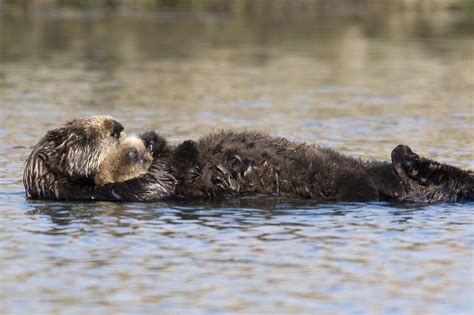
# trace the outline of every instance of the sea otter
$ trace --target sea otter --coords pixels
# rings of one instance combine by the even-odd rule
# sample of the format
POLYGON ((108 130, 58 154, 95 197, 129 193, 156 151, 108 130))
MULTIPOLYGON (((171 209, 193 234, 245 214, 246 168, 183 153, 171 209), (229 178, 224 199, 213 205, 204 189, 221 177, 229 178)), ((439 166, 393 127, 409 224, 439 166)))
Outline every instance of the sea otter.
POLYGON ((159 160, 154 160, 147 173, 138 177, 123 182, 106 184, 101 186, 95 185, 94 178, 98 172, 101 164, 104 160, 120 143, 124 127, 120 122, 109 116, 95 116, 90 118, 76 119, 67 122, 61 127, 48 131, 44 137, 36 144, 26 162, 23 178, 23 182, 28 199, 79 200, 137 201, 151 201, 161 199, 174 194, 175 180, 168 170, 168 166, 159 160))
POLYGON ((454 202, 464 200, 474 200, 474 173, 418 156, 407 146, 399 145, 392 151, 392 162, 378 161, 364 161, 346 156, 331 149, 292 142, 284 138, 274 137, 258 132, 248 131, 242 132, 224 131, 206 136, 197 141, 186 141, 176 147, 168 146, 165 140, 152 132, 143 134, 142 138, 148 148, 153 151, 154 158, 168 165, 172 175, 177 180, 174 197, 183 199, 200 198, 212 199, 261 197, 283 199, 309 199, 322 202, 347 201, 397 201, 454 202))
POLYGON ((419 201, 428 202, 474 200, 474 173, 418 156, 408 146, 398 146, 392 151, 391 162, 379 161, 364 161, 346 156, 331 149, 292 142, 285 139, 251 131, 240 132, 224 131, 206 136, 196 141, 188 140, 176 146, 169 145, 164 139, 153 132, 144 133, 140 137, 154 158, 147 173, 128 180, 95 185, 94 180, 105 157, 116 149, 120 142, 120 136, 123 126, 111 117, 103 116, 69 121, 63 126, 48 132, 35 147, 27 161, 24 176, 24 183, 28 198, 35 199, 133 201, 155 201, 169 199, 202 199, 253 198, 259 197, 283 200, 308 199, 320 202, 355 201, 419 201))
POLYGON ((135 136, 128 136, 122 140, 118 146, 114 150, 108 154, 100 165, 97 173, 94 179, 96 185, 102 186, 106 184, 123 182, 147 173, 150 166, 153 160, 151 153, 145 146, 143 140, 135 136))

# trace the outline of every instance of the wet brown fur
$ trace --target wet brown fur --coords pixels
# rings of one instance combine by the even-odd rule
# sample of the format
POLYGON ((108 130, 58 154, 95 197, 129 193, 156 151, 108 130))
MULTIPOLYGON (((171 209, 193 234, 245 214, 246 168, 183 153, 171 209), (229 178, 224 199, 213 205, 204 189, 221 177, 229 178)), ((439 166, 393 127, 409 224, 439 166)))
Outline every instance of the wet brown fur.
POLYGON ((71 120, 60 127, 49 131, 33 148, 33 150, 27 160, 24 172, 23 181, 28 199, 63 199, 69 192, 64 190, 69 182, 78 182, 90 180, 98 170, 100 164, 107 154, 115 148, 118 143, 123 126, 116 120, 109 116, 96 116, 88 118, 71 120))
MULTIPOLYGON (((163 154, 153 154, 170 167, 171 172, 177 181, 175 189, 176 197, 184 199, 201 198, 210 199, 259 197, 282 199, 309 199, 321 202, 346 201, 402 201, 406 200, 429 202, 470 200, 474 198, 473 173, 423 158, 419 159, 420 174, 428 177, 429 181, 422 185, 412 182, 408 182, 399 169, 399 161, 392 155, 392 163, 381 161, 365 161, 344 155, 331 149, 292 142, 284 138, 272 137, 263 133, 253 131, 235 132, 230 130, 207 135, 196 142, 189 140, 175 147, 165 145, 161 146, 163 154)), ((163 139, 158 140, 154 141, 167 144, 163 139)))
POLYGON ((123 182, 106 184, 101 186, 95 185, 94 178, 98 171, 100 165, 108 154, 114 150, 119 143, 123 126, 116 120, 109 116, 96 116, 87 118, 71 120, 60 127, 49 131, 34 147, 26 162, 23 179, 26 194, 28 199, 79 200, 134 201, 153 201, 172 196, 174 191, 175 181, 169 170, 169 166, 158 160, 153 161, 148 173, 123 182))
POLYGON ((95 184, 101 186, 106 184, 123 182, 147 173, 150 166, 153 160, 151 153, 147 149, 141 139, 132 136, 124 138, 121 142, 114 150, 109 153, 100 165, 99 170, 95 178, 95 184))
POLYGON ((234 132, 226 131, 211 134, 196 141, 188 140, 177 146, 172 146, 154 132, 143 133, 140 137, 154 158, 146 174, 121 182, 107 183, 103 185, 94 185, 94 178, 106 156, 118 145, 118 138, 111 136, 119 123, 109 117, 94 117, 70 122, 59 128, 49 131, 34 148, 26 163, 24 183, 28 198, 38 199, 134 201, 156 201, 166 199, 190 199, 197 198, 208 199, 251 198, 259 197, 283 200, 292 199, 309 199, 320 202, 345 201, 423 201, 428 202, 470 200, 474 199, 473 173, 420 157, 405 146, 399 146, 393 150, 391 162, 375 161, 365 161, 347 156, 330 149, 299 143, 253 131, 234 132))
POLYGON ((240 132, 225 131, 207 136, 197 142, 187 141, 177 147, 171 161, 177 172, 178 185, 176 191, 178 197, 187 198, 191 197, 220 198, 256 196, 263 196, 282 199, 310 199, 323 202, 332 201, 362 201, 379 200, 391 194, 402 193, 402 189, 399 185, 388 163, 364 163, 360 160, 349 157, 327 148, 311 146, 304 143, 295 143, 284 138, 274 137, 261 133, 252 131, 240 132), (379 181, 375 174, 378 165, 384 165, 395 189, 389 192, 379 191, 379 181))

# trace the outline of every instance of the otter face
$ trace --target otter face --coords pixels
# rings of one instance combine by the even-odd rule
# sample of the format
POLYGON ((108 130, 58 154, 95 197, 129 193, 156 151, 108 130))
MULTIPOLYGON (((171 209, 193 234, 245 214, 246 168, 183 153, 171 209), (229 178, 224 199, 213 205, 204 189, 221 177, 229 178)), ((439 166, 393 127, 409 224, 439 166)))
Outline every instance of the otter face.
POLYGON ((99 167, 99 171, 95 178, 96 185, 100 186, 111 183, 121 182, 146 174, 153 160, 152 156, 145 146, 142 140, 134 136, 130 136, 122 140, 115 150, 109 153, 99 167))
POLYGON ((446 202, 469 201, 474 200, 474 172, 464 170, 421 157, 415 153, 407 146, 399 145, 392 152, 392 164, 396 173, 400 178, 405 189, 405 194, 401 200, 433 202, 446 202))

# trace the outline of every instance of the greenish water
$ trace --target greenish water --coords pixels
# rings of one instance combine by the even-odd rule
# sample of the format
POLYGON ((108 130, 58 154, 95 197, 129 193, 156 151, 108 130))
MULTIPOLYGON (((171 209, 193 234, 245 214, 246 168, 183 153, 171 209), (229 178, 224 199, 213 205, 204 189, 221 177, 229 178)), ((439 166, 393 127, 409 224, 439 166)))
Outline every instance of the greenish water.
POLYGON ((474 41, 472 23, 462 11, 405 12, 386 15, 344 14, 338 11, 333 14, 288 19, 165 12, 160 13, 50 10, 15 16, 0 16, 0 310, 7 314, 153 314, 157 313, 216 314, 228 313, 387 314, 471 314, 473 310, 473 203, 432 205, 371 203, 318 205, 313 203, 287 204, 259 203, 205 204, 69 203, 26 200, 21 180, 23 165, 31 147, 46 131, 73 117, 110 113, 122 121, 129 133, 154 128, 174 142, 198 137, 218 128, 254 128, 293 139, 331 146, 351 154, 387 160, 396 144, 405 143, 424 155, 467 168, 474 168, 473 136, 474 132, 474 41))

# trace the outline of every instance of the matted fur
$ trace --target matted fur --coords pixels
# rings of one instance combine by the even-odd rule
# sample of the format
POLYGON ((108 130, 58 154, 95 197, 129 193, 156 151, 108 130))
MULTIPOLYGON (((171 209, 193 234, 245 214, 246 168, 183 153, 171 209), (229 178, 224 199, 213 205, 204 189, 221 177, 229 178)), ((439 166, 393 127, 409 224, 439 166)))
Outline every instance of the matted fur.
POLYGON ((98 170, 99 166, 107 155, 119 144, 120 131, 117 136, 115 128, 123 129, 118 121, 109 116, 96 116, 88 118, 71 120, 60 127, 49 131, 33 148, 33 150, 27 160, 24 172, 23 181, 28 198, 37 199, 63 199, 64 185, 68 182, 88 181, 98 170))
POLYGON ((115 122, 109 117, 96 117, 88 119, 74 120, 61 127, 48 132, 34 148, 26 163, 24 183, 28 198, 43 199, 78 200, 142 201, 148 202, 174 198, 185 199, 199 198, 212 199, 245 198, 309 199, 322 202, 341 201, 421 201, 428 202, 474 200, 474 177, 472 171, 467 171, 420 157, 412 152, 409 147, 399 146, 392 152, 392 161, 365 161, 347 156, 330 149, 299 143, 253 131, 234 132, 228 131, 214 133, 195 141, 186 141, 176 147, 168 145, 165 140, 153 132, 144 133, 141 137, 147 149, 152 153, 153 161, 147 173, 123 182, 96 186, 93 180, 103 160, 118 145, 118 140, 110 136, 110 125, 115 122))
POLYGON ((160 200, 174 196, 176 183, 171 166, 158 159, 153 160, 146 173, 122 182, 110 183, 99 186, 95 185, 94 179, 104 159, 119 146, 123 126, 116 120, 109 116, 96 116, 88 118, 71 120, 60 127, 49 131, 34 147, 26 162, 23 179, 27 197, 28 199, 80 200, 129 201, 142 201, 147 202, 160 200))
MULTIPOLYGON (((270 136, 261 132, 249 131, 223 131, 208 135, 196 141, 188 140, 175 147, 161 145, 154 156, 168 165, 177 182, 175 190, 176 197, 186 199, 196 198, 217 199, 260 197, 288 200, 295 199, 309 199, 322 202, 345 201, 397 201, 450 202, 474 199, 473 172, 418 157, 418 170, 417 177, 408 181, 400 170, 399 163, 392 153, 392 163, 383 161, 366 161, 344 155, 331 149, 293 142, 283 138, 270 136)), ((154 139, 150 142, 166 144, 164 140, 147 132, 145 139, 154 139)), ((405 160, 410 160, 410 156, 405 152, 403 156, 405 160)), ((393 152, 398 152, 398 146, 393 152)))
MULTIPOLYGON (((188 141, 177 147, 171 163, 177 170, 176 178, 178 178, 177 195, 186 198, 194 196, 213 199, 218 198, 263 196, 281 199, 310 199, 323 202, 332 201, 361 201, 380 200, 383 192, 378 190, 378 177, 373 175, 372 163, 366 164, 359 160, 341 154, 333 150, 290 141, 284 138, 270 136, 261 132, 249 131, 238 132, 230 131, 222 131, 202 138, 197 142, 188 141)), ((401 187, 397 187, 397 182, 389 165, 387 175, 392 177, 386 179, 393 187, 392 191, 385 192, 384 196, 394 192, 402 193, 401 187)))

